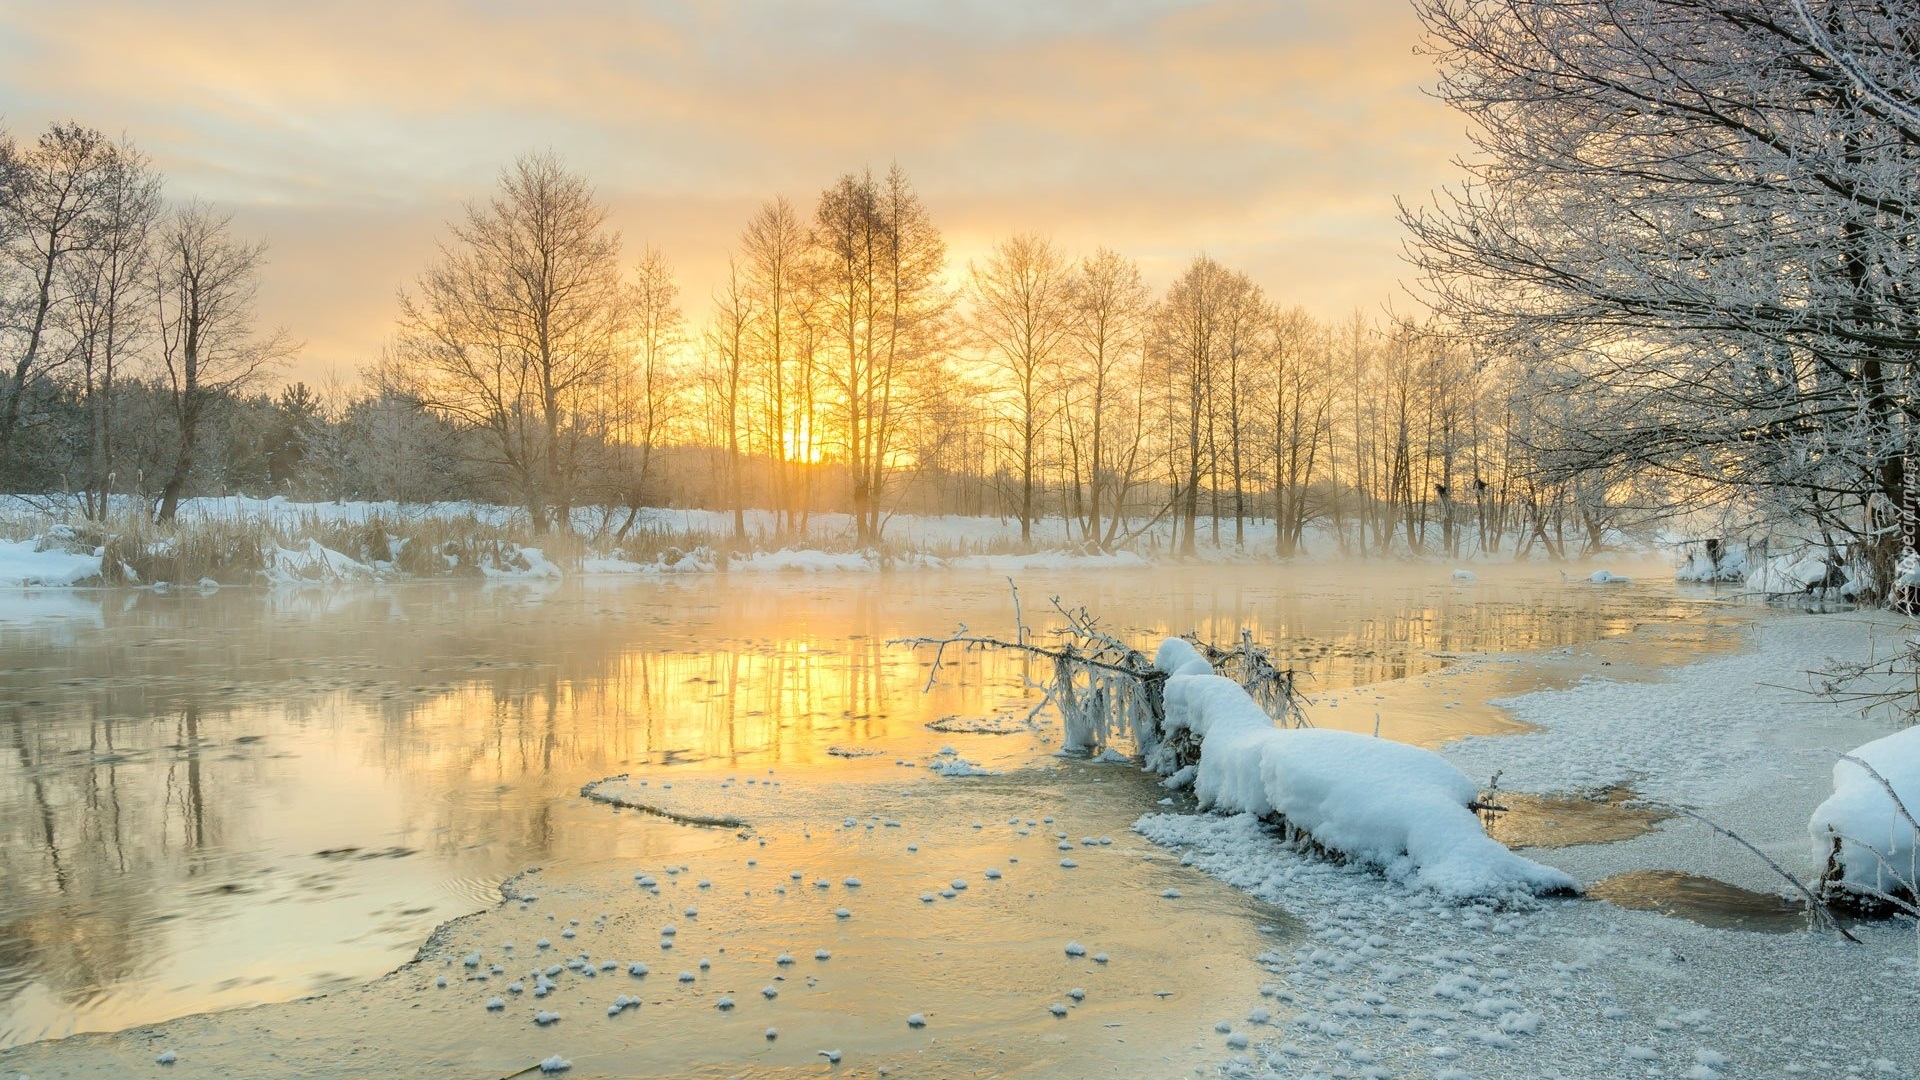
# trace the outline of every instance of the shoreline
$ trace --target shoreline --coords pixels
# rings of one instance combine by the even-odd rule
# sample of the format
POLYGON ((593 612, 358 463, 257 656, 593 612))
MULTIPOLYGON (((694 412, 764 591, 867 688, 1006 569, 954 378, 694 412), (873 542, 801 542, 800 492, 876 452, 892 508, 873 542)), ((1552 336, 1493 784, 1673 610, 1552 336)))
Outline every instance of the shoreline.
MULTIPOLYGON (((1915 1075, 1920 1072, 1920 965, 1910 921, 1849 922, 1861 945, 1815 930, 1784 934, 1722 929, 1595 900, 1453 906, 1386 886, 1379 877, 1303 857, 1283 848, 1250 818, 1193 818, 1148 814, 1134 828, 1152 840, 1188 852, 1206 872, 1307 918, 1314 941, 1297 951, 1263 953, 1258 962, 1285 982, 1266 988, 1279 1004, 1300 1010, 1280 1034, 1251 1027, 1259 1041, 1222 1064, 1230 1077, 1282 1075, 1421 1076, 1481 1080, 1653 1076, 1915 1075)), ((1513 779, 1502 788, 1540 795, 1591 791, 1631 781, 1649 797, 1686 804, 1753 841, 1788 868, 1805 873, 1812 856, 1804 822, 1827 793, 1825 778, 1837 755, 1892 728, 1893 721, 1774 686, 1833 648, 1845 654, 1898 631, 1898 620, 1870 612, 1837 615, 1776 615, 1755 621, 1739 651, 1674 667, 1651 684, 1594 679, 1499 701, 1528 731, 1458 740, 1440 751, 1471 774, 1498 768, 1513 779)), ((1668 819, 1640 837, 1608 843, 1522 850, 1583 882, 1635 869, 1681 870, 1772 893, 1785 884, 1761 861, 1688 819, 1668 819)))

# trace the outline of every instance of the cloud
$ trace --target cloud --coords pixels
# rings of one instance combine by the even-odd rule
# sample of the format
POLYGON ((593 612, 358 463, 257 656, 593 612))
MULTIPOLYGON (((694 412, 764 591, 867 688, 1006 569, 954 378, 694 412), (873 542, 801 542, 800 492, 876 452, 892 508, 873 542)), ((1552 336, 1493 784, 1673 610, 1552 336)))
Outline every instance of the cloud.
POLYGON ((1135 255, 1163 282, 1190 253, 1207 250, 1250 271, 1274 296, 1331 314, 1388 299, 1401 270, 1392 196, 1419 196, 1448 178, 1462 124, 1418 91, 1431 73, 1412 49, 1418 29, 1404 0, 953 2, 875 0, 744 3, 341 3, 290 5, 187 0, 162 5, 104 0, 26 1, 0 30, 0 92, 16 135, 67 117, 129 134, 167 172, 171 192, 218 199, 274 244, 262 313, 310 344, 303 365, 351 366, 372 356, 391 326, 393 291, 431 258, 433 238, 465 199, 485 196, 501 166, 526 149, 551 148, 593 178, 634 249, 644 237, 681 265, 690 311, 702 309, 747 212, 776 193, 805 204, 840 172, 897 161, 909 170, 962 265, 1001 235, 1035 229, 1082 250, 1101 243, 1135 255))

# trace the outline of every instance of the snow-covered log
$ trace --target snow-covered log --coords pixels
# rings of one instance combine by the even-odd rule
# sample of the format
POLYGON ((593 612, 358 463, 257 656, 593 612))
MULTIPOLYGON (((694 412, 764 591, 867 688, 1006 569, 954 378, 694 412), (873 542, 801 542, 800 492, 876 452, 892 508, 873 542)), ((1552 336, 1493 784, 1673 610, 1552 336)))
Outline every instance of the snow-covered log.
POLYGON ((1808 825, 1816 859, 1823 865, 1822 886, 1826 899, 1869 909, 1897 907, 1920 899, 1920 828, 1914 817, 1920 810, 1920 727, 1913 727, 1866 744, 1843 756, 1833 767, 1834 793, 1816 809, 1808 825))
POLYGON ((1148 766, 1164 775, 1190 776, 1202 809, 1277 817, 1324 849, 1380 868, 1389 875, 1455 898, 1575 892, 1570 876, 1521 857, 1488 836, 1471 806, 1478 790, 1464 774, 1436 754, 1410 745, 1347 732, 1304 728, 1282 729, 1233 680, 1218 676, 1188 641, 1169 637, 1157 651, 1155 664, 1166 675, 1164 738, 1148 755, 1148 766), (1181 747, 1199 750, 1197 762, 1182 761, 1181 747))

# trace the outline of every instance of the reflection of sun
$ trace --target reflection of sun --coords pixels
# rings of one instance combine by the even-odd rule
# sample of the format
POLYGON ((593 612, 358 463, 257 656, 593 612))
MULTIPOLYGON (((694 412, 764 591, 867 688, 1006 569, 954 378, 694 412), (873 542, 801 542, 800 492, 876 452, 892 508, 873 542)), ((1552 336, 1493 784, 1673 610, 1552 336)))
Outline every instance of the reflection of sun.
POLYGON ((785 456, 788 461, 810 464, 818 464, 824 457, 823 447, 812 437, 810 419, 803 415, 798 420, 797 424, 786 432, 783 438, 785 456))

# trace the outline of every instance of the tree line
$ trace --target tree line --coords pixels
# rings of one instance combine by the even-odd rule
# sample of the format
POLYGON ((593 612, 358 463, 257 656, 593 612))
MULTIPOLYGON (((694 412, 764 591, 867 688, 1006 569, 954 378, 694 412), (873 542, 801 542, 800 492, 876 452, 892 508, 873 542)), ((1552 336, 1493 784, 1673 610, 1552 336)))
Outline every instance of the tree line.
POLYGON ((1273 298, 1246 273, 1199 254, 1161 291, 1148 286, 1136 261, 1108 248, 1072 254, 1040 234, 1010 235, 964 267, 953 266, 940 230, 903 169, 843 174, 804 207, 776 196, 744 221, 714 294, 689 318, 670 258, 653 248, 627 253, 590 181, 550 154, 526 154, 502 171, 495 191, 464 206, 420 275, 399 289, 392 338, 355 386, 268 388, 289 339, 254 327, 252 302, 265 248, 233 236, 227 217, 197 201, 168 207, 157 175, 136 148, 75 125, 56 125, 31 146, 3 140, 8 372, 0 372, 0 473, 15 492, 70 492, 94 516, 128 495, 165 520, 185 494, 239 492, 325 499, 477 499, 521 506, 534 532, 582 527, 624 538, 649 505, 731 510, 737 538, 748 540, 747 510, 770 510, 775 539, 805 535, 815 514, 847 512, 855 544, 878 542, 892 512, 994 514, 1019 520, 1025 541, 1048 519, 1084 548, 1111 551, 1170 524, 1177 552, 1208 544, 1295 554, 1319 528, 1350 555, 1535 551, 1557 557, 1598 549, 1629 504, 1619 480, 1555 472, 1531 434, 1562 419, 1536 398, 1510 393, 1512 366, 1480 341, 1436 324, 1355 316, 1329 323, 1273 298))

